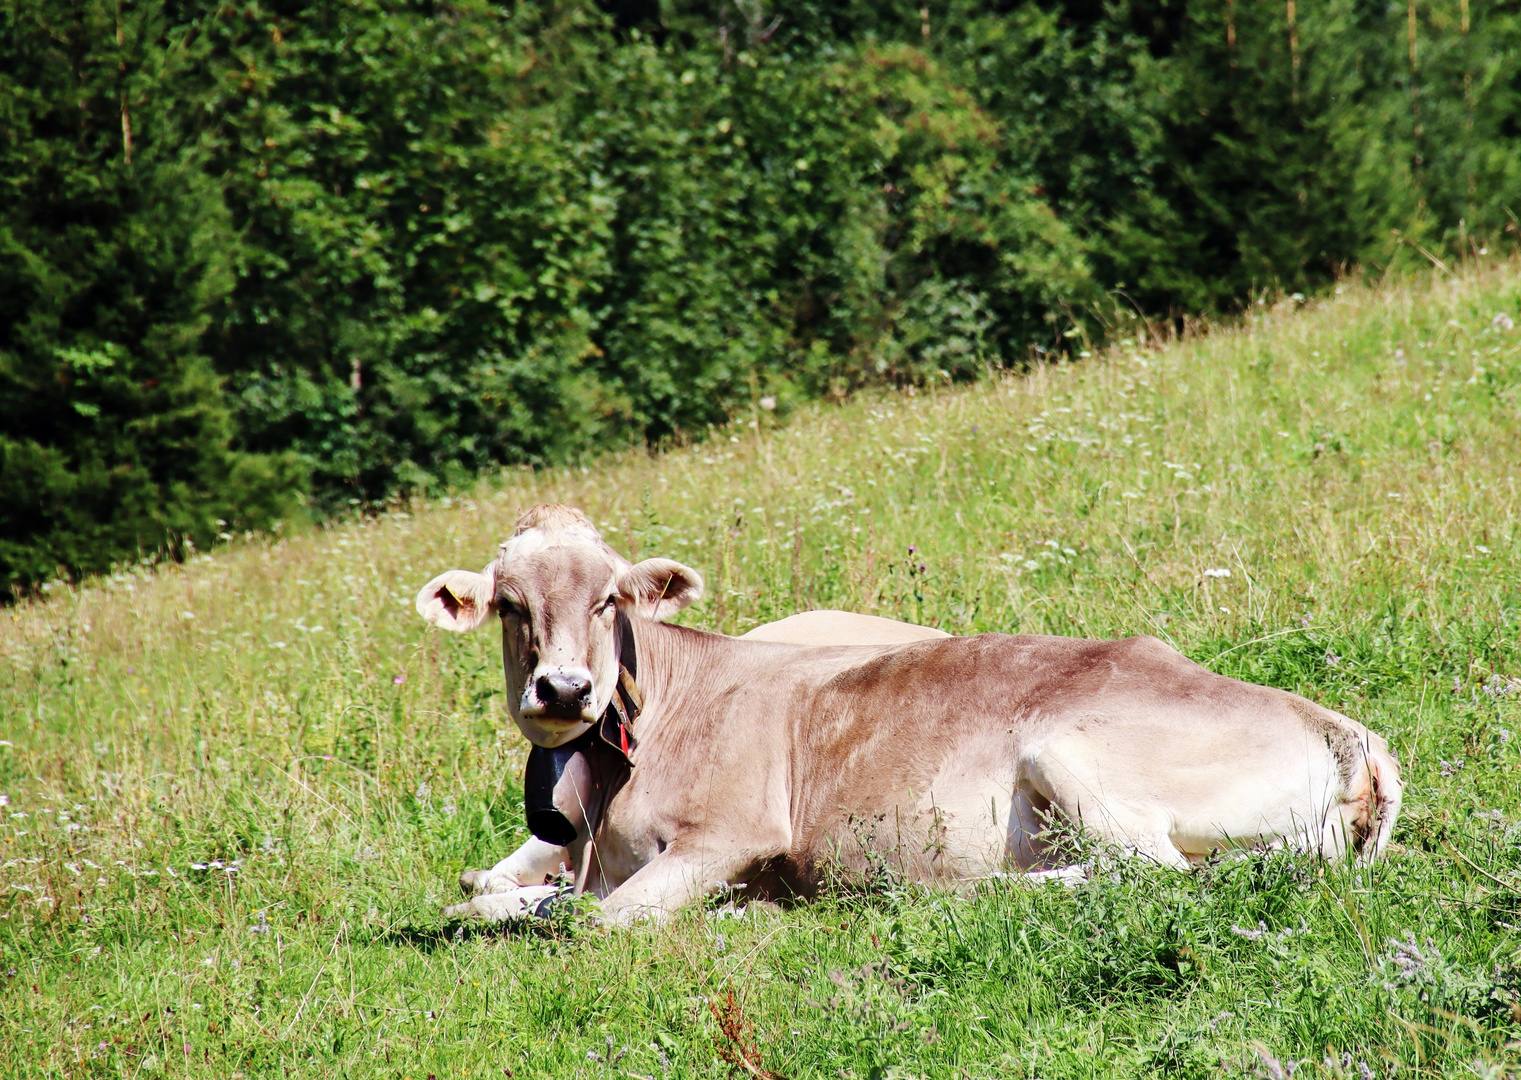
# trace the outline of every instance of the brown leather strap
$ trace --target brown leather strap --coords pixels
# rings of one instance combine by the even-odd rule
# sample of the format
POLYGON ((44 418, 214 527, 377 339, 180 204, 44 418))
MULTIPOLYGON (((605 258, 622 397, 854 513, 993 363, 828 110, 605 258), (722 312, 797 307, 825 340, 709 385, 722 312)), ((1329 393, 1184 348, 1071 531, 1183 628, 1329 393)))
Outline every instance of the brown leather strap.
POLYGON ((617 638, 619 671, 617 681, 608 707, 597 724, 597 731, 601 740, 618 753, 632 766, 631 754, 638 744, 633 732, 633 724, 642 709, 642 694, 636 681, 637 667, 637 654, 630 620, 621 608, 617 611, 615 631, 617 638))

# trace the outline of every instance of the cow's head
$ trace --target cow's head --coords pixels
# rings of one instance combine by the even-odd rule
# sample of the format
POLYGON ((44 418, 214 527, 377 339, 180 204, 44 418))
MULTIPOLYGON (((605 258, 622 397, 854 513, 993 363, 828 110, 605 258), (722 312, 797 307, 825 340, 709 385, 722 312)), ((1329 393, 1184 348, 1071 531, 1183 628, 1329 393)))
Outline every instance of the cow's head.
POLYGON ((510 713, 524 735, 535 744, 552 748, 577 738, 607 709, 617 681, 616 610, 656 621, 670 616, 700 597, 704 583, 695 571, 668 559, 649 559, 634 566, 613 551, 602 539, 592 522, 578 510, 558 505, 539 505, 525 512, 491 564, 479 573, 454 569, 431 580, 417 596, 416 609, 431 624, 457 632, 472 631, 496 613, 503 629, 503 660, 510 713))

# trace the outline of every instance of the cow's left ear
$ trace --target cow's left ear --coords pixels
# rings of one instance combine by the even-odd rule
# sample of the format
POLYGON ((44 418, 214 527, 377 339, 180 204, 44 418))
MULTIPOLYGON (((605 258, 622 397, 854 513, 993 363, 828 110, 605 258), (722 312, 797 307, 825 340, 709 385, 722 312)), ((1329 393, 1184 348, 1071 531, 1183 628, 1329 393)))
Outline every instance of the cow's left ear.
POLYGON ((495 610, 494 580, 490 573, 476 573, 460 570, 452 570, 435 577, 419 593, 416 600, 416 609, 423 618, 435 626, 456 632, 470 631, 481 625, 495 610))
POLYGON ((643 561, 624 570, 618 580, 619 594, 637 615, 659 622, 675 614, 701 597, 704 586, 702 577, 694 570, 674 561, 661 558, 654 558, 643 561))

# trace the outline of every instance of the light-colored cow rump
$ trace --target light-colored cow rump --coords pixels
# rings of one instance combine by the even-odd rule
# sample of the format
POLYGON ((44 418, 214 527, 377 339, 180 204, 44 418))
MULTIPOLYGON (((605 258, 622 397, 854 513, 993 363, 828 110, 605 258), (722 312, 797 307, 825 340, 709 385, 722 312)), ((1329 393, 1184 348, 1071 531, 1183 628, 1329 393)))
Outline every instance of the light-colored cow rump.
POLYGON ((804 612, 756 627, 741 636, 741 640, 817 646, 864 645, 888 645, 950 637, 947 633, 938 629, 881 617, 831 609, 823 609, 804 612))

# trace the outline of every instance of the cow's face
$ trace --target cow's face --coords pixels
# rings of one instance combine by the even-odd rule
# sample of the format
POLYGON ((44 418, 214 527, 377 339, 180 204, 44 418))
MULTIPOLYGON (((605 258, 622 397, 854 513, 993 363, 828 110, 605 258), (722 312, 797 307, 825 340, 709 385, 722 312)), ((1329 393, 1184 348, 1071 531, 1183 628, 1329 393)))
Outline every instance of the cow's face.
POLYGON ((523 516, 513 537, 501 545, 497 558, 481 573, 454 570, 438 576, 422 589, 416 602, 419 613, 436 626, 462 632, 481 626, 493 613, 500 617, 503 634, 503 660, 509 708, 516 724, 530 742, 552 748, 578 738, 606 709, 615 690, 618 672, 616 613, 621 605, 629 614, 659 620, 679 611, 701 595, 702 579, 696 572, 668 559, 650 559, 633 566, 611 550, 583 514, 563 507, 536 507, 523 516))

